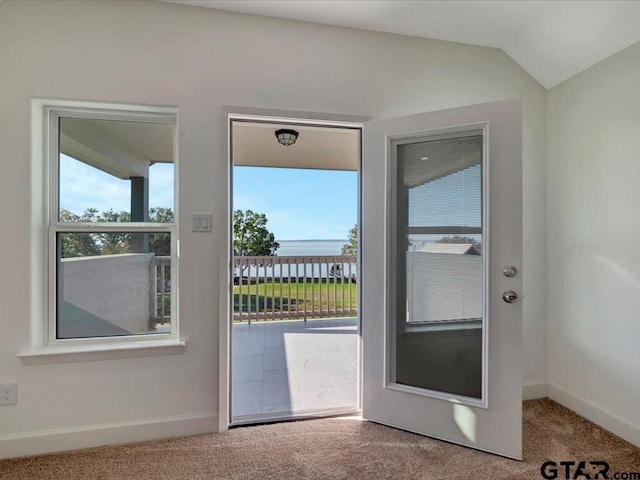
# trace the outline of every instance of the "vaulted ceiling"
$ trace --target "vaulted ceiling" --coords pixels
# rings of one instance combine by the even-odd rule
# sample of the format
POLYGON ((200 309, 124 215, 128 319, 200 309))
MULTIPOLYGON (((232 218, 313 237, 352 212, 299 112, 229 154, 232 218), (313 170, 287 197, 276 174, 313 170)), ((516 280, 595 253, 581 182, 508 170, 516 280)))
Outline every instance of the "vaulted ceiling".
POLYGON ((454 1, 374 0, 163 0, 169 2, 260 15, 458 42, 500 48, 548 89, 640 40, 640 0, 619 1, 541 0, 520 1, 462 0, 454 1))

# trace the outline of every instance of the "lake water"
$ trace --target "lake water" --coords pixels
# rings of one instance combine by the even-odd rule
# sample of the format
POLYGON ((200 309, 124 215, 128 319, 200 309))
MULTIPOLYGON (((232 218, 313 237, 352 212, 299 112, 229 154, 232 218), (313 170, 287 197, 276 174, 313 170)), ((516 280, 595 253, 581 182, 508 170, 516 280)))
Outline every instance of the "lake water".
POLYGON ((296 256, 319 255, 340 255, 342 246, 347 243, 347 239, 343 240, 278 240, 280 246, 275 255, 282 256, 296 256))

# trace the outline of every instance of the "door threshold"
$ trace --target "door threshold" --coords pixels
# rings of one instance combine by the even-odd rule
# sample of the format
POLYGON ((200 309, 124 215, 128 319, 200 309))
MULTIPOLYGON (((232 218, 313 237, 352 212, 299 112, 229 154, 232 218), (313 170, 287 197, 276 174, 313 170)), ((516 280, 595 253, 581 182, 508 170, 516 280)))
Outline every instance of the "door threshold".
POLYGON ((337 408, 305 410, 294 412, 280 412, 272 414, 260 414, 239 416, 231 422, 230 427, 235 427, 264 424, 303 420, 345 416, 358 416, 362 413, 361 409, 355 408, 337 407, 337 408))

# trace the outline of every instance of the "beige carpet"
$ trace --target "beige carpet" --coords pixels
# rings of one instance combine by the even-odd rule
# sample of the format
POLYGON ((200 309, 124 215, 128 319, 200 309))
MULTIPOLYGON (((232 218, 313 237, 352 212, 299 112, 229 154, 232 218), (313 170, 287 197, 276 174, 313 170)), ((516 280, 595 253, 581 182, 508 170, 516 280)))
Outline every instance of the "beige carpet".
MULTIPOLYGON (((519 462, 480 452, 352 418, 333 418, 240 428, 218 435, 208 435, 114 447, 93 448, 74 452, 0 461, 0 480, 76 479, 369 479, 541 479, 540 467, 546 460, 605 460, 611 465, 609 478, 613 478, 613 472, 640 472, 640 450, 552 401, 547 399, 524 402, 524 462, 519 462)), ((562 470, 557 478, 565 478, 562 470)))

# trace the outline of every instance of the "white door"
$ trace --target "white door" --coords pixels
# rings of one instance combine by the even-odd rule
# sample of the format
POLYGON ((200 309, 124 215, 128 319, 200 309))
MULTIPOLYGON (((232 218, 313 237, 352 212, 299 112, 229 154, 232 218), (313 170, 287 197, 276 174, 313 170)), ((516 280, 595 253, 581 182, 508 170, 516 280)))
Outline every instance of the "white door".
POLYGON ((521 274, 522 122, 520 101, 512 100, 369 122, 365 123, 361 249, 362 261, 363 417, 368 420, 517 459, 522 459, 522 337, 521 274))

